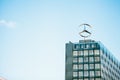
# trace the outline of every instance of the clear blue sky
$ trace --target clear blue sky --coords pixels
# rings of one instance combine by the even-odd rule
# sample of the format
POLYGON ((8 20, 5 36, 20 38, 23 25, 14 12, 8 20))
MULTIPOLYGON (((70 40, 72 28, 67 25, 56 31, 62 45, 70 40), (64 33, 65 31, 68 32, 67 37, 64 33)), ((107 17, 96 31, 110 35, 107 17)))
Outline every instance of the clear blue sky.
POLYGON ((68 41, 76 42, 82 38, 78 35, 79 31, 79 27, 78 26, 83 23, 87 23, 93 26, 93 34, 91 38, 97 41, 101 41, 114 55, 115 57, 119 59, 120 55, 120 0, 0 0, 0 56, 0 76, 2 76, 8 79, 9 80, 49 80, 64 80, 65 72, 64 68, 65 66, 65 43, 70 42, 68 41))

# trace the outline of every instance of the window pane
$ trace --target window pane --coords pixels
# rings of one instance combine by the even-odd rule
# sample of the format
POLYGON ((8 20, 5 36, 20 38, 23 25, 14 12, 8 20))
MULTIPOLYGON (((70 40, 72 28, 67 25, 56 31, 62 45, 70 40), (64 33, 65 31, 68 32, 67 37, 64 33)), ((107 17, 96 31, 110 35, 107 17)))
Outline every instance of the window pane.
POLYGON ((99 55, 99 50, 94 50, 95 55, 99 55))
POLYGON ((88 80, 88 78, 84 78, 84 80, 88 80))
POLYGON ((73 77, 77 77, 77 75, 78 77, 77 72, 73 72, 73 77))
POLYGON ((94 62, 94 58, 93 57, 89 57, 89 61, 92 62, 94 62))
POLYGON ((100 64, 95 64, 95 69, 100 69, 100 64))
POLYGON ((84 70, 88 70, 88 64, 84 64, 84 70))
POLYGON ((84 45, 81 45, 81 48, 84 48, 84 45))
POLYGON ((79 45, 75 44, 74 47, 74 49, 79 49, 79 45))
POLYGON ((79 69, 83 69, 83 64, 79 64, 79 69))
POLYGON ((83 72, 81 70, 79 73, 79 77, 83 77, 83 72))
POLYGON ((92 44, 91 47, 94 48, 95 48, 95 44, 92 44))
POLYGON ((74 64, 73 67, 73 69, 76 69, 74 70, 78 69, 78 65, 76 64, 74 64))
POLYGON ((88 57, 84 57, 84 62, 88 62, 88 57))
POLYGON ((93 55, 93 50, 89 50, 89 55, 93 55))
POLYGON ((83 62, 83 58, 81 57, 79 57, 79 62, 83 62))
POLYGON ((94 78, 90 78, 90 80, 94 80, 94 78))
POLYGON ((100 71, 95 71, 95 75, 97 76, 100 76, 100 71))
POLYGON ((88 71, 84 71, 84 76, 87 77, 88 75, 88 71))
POLYGON ((88 56, 88 50, 84 50, 84 56, 88 56))
POLYGON ((94 76, 94 71, 90 71, 90 76, 94 76))
POLYGON ((87 44, 86 43, 86 48, 89 48, 91 46, 87 44))
POLYGON ((78 55, 78 51, 73 51, 73 56, 77 56, 78 55))
POLYGON ((95 62, 99 62, 100 61, 100 57, 95 57, 95 62))
POLYGON ((83 55, 83 51, 79 51, 79 55, 82 56, 83 55))
POLYGON ((94 64, 90 64, 90 69, 94 69, 94 64))

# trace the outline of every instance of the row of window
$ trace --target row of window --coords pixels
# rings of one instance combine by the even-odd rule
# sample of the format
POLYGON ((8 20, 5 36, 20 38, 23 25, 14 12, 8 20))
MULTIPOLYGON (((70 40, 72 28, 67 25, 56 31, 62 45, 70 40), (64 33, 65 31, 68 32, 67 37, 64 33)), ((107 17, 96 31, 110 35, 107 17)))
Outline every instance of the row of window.
POLYGON ((73 77, 91 77, 100 76, 100 71, 81 71, 77 72, 73 72, 73 77))
POLYGON ((100 62, 100 57, 98 56, 94 57, 93 56, 89 57, 74 57, 73 59, 73 63, 77 63, 80 62, 78 63, 89 62, 100 62))
POLYGON ((75 80, 101 80, 101 78, 80 78, 78 79, 72 79, 75 80))
POLYGON ((94 43, 95 44, 74 44, 73 49, 84 49, 95 48, 99 48, 99 46, 98 45, 94 43))
POLYGON ((85 65, 81 64, 73 64, 73 70, 78 70, 78 69, 82 70, 83 68, 83 70, 94 69, 100 69, 100 64, 98 63, 96 64, 83 64, 85 65))
POLYGON ((100 50, 85 50, 81 51, 73 51, 73 56, 82 56, 85 55, 83 56, 94 55, 99 55, 100 54, 100 50))

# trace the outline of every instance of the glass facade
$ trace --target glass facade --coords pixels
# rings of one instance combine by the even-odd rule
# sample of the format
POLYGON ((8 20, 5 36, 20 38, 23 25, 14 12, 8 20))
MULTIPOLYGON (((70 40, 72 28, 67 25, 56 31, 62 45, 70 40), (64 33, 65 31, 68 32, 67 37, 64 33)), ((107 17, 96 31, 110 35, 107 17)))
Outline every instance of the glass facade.
POLYGON ((73 43, 71 42, 66 44, 66 69, 65 74, 66 80, 120 80, 120 64, 116 58, 114 57, 113 56, 100 42, 96 42, 92 40, 88 40, 84 41, 80 40, 79 43, 73 43))

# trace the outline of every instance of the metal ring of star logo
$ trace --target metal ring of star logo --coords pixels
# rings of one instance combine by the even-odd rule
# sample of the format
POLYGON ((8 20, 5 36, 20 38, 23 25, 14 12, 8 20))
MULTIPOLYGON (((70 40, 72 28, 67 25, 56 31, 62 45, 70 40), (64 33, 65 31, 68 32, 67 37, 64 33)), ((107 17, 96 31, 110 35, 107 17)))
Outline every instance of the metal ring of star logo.
POLYGON ((90 36, 91 36, 91 32, 85 28, 88 28, 86 27, 92 28, 91 25, 87 24, 81 24, 80 27, 84 27, 83 31, 82 31, 78 34, 82 37, 86 38, 90 36))

